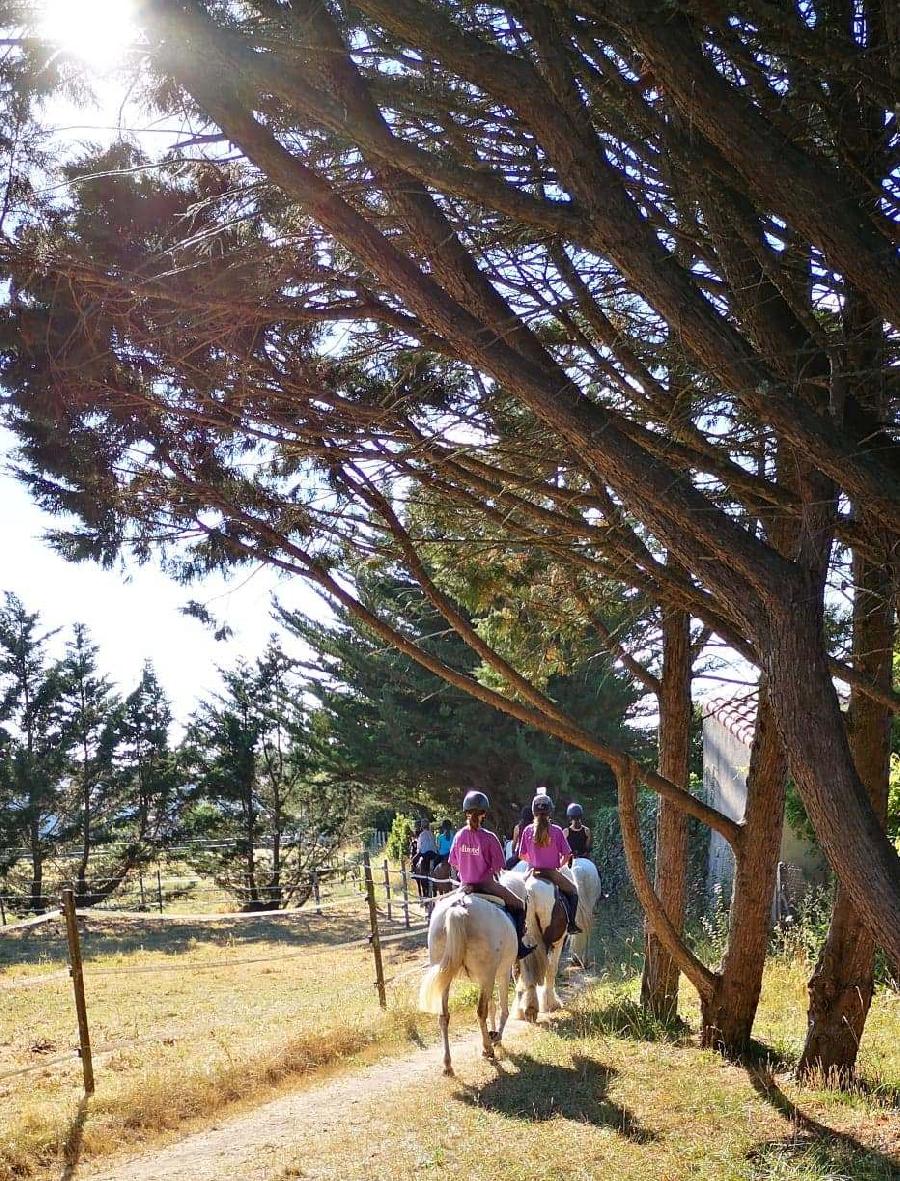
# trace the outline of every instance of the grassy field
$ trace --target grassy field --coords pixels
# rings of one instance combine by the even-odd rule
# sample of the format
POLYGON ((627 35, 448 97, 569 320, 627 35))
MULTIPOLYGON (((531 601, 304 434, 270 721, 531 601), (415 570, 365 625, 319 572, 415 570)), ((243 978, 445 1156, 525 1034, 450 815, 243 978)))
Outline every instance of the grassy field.
MULTIPOLYGON (((886 1181, 894 1177, 900 1140, 900 997, 881 990, 870 1018, 861 1055, 861 1086, 850 1095, 796 1086, 789 1073, 803 1040, 805 963, 799 956, 773 959, 767 971, 757 1030, 763 1049, 755 1068, 731 1065, 697 1046, 697 1009, 686 986, 681 1009, 687 1025, 675 1034, 647 1022, 636 1004, 636 945, 600 922, 601 979, 564 1014, 491 1069, 471 1053, 457 1057, 458 1080, 429 1080, 386 1108, 379 1094, 352 1111, 353 1140, 368 1146, 359 1160, 347 1158, 345 1137, 322 1137, 283 1175, 378 1181, 427 1170, 477 1181, 573 1181, 599 1176, 646 1181, 716 1178, 722 1181, 886 1181)), ((1 1080, 0 1181, 58 1177, 77 1134, 81 1161, 171 1138, 333 1070, 437 1039, 434 1019, 417 1016, 412 1009, 423 954, 421 936, 384 948, 391 1007, 386 1015, 377 1008, 369 949, 336 946, 365 935, 365 915, 355 910, 207 923, 144 921, 137 925, 102 916, 86 921, 83 945, 98 1087, 84 1120, 80 1116, 80 1062, 53 1062, 77 1044, 70 982, 65 973, 31 987, 10 987, 64 969, 62 930, 57 922, 0 937, 0 1074, 41 1064, 37 1071, 1 1080)), ((471 1017, 471 990, 457 990, 455 1030, 471 1017)))
MULTIPOLYGON (((403 1044, 423 1024, 411 1009, 422 955, 422 935, 384 947, 391 1009, 384 1015, 377 1005, 372 956, 367 947, 336 947, 368 933, 362 906, 315 916, 225 919, 212 923, 143 920, 140 924, 98 916, 82 923, 86 988, 97 1088, 83 1132, 83 1159, 175 1133, 226 1108, 257 1101, 307 1073, 403 1044)), ((58 1174, 77 1120, 82 1080, 79 1060, 55 1061, 77 1047, 77 1030, 60 920, 30 929, 5 932, 0 939, 0 1084, 0 1180, 58 1174), (3 1078, 28 1066, 39 1069, 3 1078), (50 975, 30 988, 20 985, 50 975)))

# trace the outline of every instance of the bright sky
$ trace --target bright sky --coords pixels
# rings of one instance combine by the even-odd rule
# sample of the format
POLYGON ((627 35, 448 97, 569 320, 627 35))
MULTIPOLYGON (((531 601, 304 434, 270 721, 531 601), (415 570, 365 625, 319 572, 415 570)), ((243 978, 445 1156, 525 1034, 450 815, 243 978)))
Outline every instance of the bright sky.
MULTIPOLYGON (((270 569, 243 572, 230 583, 218 576, 189 587, 179 586, 153 565, 109 572, 92 563, 71 564, 59 556, 41 539, 44 531, 60 524, 35 506, 25 488, 3 471, 0 475, 0 506, 4 527, 4 561, 0 575, 0 590, 17 594, 28 610, 40 612, 45 629, 64 628, 57 641, 60 652, 73 622, 85 623, 99 647, 101 667, 126 694, 136 685, 144 660, 151 659, 170 698, 176 719, 183 723, 200 696, 218 688, 217 667, 231 665, 239 656, 255 659, 276 627, 270 613, 273 590, 285 605, 324 620, 328 612, 318 597, 298 579, 291 579, 270 569), (202 623, 181 614, 179 608, 190 599, 199 599, 217 619, 233 628, 233 638, 219 643, 202 623)), ((4 470, 8 462, 10 437, 0 434, 4 470)))
MULTIPOLYGON (((175 718, 182 724, 201 696, 218 688, 218 668, 232 665, 240 656, 255 659, 276 627, 271 617, 271 597, 276 590, 283 604, 323 620, 329 615, 321 600, 301 582, 269 569, 242 572, 231 582, 217 576, 186 588, 175 583, 155 565, 108 571, 89 563, 73 564, 61 559, 41 538, 46 529, 61 525, 34 505, 25 488, 7 473, 15 439, 0 430, 0 511, 4 524, 4 559, 0 572, 0 592, 13 591, 30 611, 40 612, 45 629, 63 628, 55 643, 60 653, 73 623, 85 623, 100 649, 101 666, 126 694, 136 685, 144 661, 150 658, 171 701, 175 718), (233 638, 218 643, 205 625, 180 613, 179 609, 191 598, 204 603, 216 620, 232 628, 233 638)), ((76 149, 80 141, 109 142, 117 136, 117 124, 128 126, 130 114, 138 128, 146 121, 126 103, 125 83, 114 71, 122 50, 134 37, 128 0, 35 0, 35 12, 40 14, 38 32, 84 60, 95 77, 96 102, 79 108, 69 100, 56 100, 44 113, 50 124, 76 149)), ((163 150, 177 135, 157 126, 137 138, 148 151, 163 150)))

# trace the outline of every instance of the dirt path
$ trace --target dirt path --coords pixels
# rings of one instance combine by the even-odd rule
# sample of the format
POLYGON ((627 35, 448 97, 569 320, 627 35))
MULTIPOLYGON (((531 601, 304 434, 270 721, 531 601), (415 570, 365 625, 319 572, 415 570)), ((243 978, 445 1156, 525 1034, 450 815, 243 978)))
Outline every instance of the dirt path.
MULTIPOLYGON (((317 1089, 314 1084, 236 1117, 221 1119, 211 1128, 164 1147, 69 1170, 64 1175, 66 1181, 228 1181, 270 1181, 291 1162, 314 1151, 316 1143, 335 1137, 349 1144, 353 1139, 355 1117, 366 1119, 367 1100, 377 1099, 380 1105, 389 1103, 391 1096, 419 1080, 440 1077, 442 1053, 439 1043, 423 1049, 377 1063, 317 1089)), ((480 1035, 468 1034, 453 1041, 452 1049, 454 1063, 480 1054, 480 1035)), ((510 1049, 528 1039, 534 1027, 510 1019, 503 1043, 510 1049)), ((582 974, 573 974, 560 991, 562 999, 570 998, 588 982, 582 974)))

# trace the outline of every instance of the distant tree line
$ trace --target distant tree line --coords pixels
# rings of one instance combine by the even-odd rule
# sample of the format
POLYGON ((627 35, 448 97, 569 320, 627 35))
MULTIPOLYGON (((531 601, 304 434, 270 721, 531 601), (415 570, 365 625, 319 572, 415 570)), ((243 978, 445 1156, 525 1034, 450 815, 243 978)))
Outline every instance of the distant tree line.
MULTIPOLYGON (((596 762, 460 693, 339 616, 326 627, 279 608, 283 630, 306 657, 289 657, 274 635, 260 657, 220 669, 221 689, 198 702, 176 743, 171 705, 149 661, 135 687, 123 696, 102 668, 100 652, 83 623, 51 630, 13 594, 6 593, 0 613, 0 889, 11 912, 43 911, 63 882, 71 882, 83 907, 105 902, 161 857, 185 862, 249 908, 301 905, 309 895, 312 877, 343 843, 390 819, 398 806, 424 811, 456 811, 462 789, 475 784, 492 794, 495 826, 508 831, 538 782, 593 805, 612 798, 613 786, 596 762)), ((553 675, 554 691, 591 709, 600 735, 619 737, 640 693, 629 679, 597 655, 571 661, 569 671, 553 675)), ((382 573, 370 577, 370 592, 385 608, 418 593, 417 628, 442 659, 467 669, 474 662, 466 645, 445 629, 415 586, 382 573)))

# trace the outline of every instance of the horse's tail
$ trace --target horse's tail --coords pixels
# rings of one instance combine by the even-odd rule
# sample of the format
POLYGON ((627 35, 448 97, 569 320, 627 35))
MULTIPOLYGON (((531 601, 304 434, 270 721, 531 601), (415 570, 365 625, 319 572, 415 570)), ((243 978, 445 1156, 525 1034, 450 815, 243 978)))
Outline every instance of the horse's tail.
POLYGON ((446 942, 443 957, 439 962, 430 966, 426 971, 420 986, 418 1007, 421 1011, 438 1014, 442 1012, 443 995, 462 966, 466 949, 466 932, 465 927, 468 911, 467 907, 455 904, 448 907, 444 914, 446 942))

